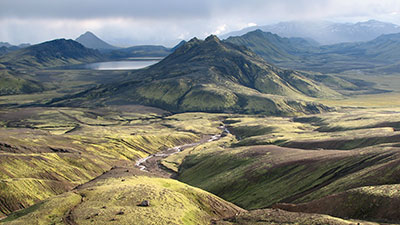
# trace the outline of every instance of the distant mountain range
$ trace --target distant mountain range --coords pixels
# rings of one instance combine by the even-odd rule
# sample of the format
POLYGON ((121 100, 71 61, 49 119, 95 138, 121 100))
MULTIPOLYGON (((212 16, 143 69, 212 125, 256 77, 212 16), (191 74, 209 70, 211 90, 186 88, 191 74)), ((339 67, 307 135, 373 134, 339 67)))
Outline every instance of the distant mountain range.
POLYGON ((105 54, 106 57, 112 59, 117 59, 135 57, 164 57, 172 53, 176 48, 182 44, 181 42, 176 46, 172 48, 168 48, 160 45, 142 45, 129 47, 125 48, 121 48, 113 46, 102 40, 91 32, 87 31, 75 40, 80 43, 87 48, 96 49, 105 54))
POLYGON ((315 40, 317 42, 323 45, 333 44, 345 42, 350 42, 369 41, 383 34, 400 33, 400 26, 390 23, 382 22, 374 20, 370 20, 365 22, 351 23, 316 22, 283 22, 271 25, 249 27, 242 30, 228 33, 220 36, 223 38, 227 38, 230 36, 239 36, 252 31, 259 29, 266 32, 271 32, 279 35, 283 37, 298 37, 315 40))
POLYGON ((392 34, 382 35, 375 39, 367 42, 359 42, 335 44, 336 45, 315 46, 306 39, 296 38, 283 38, 275 34, 268 32, 264 32, 260 30, 256 30, 240 36, 229 38, 225 41, 240 45, 246 46, 269 62, 285 68, 316 71, 321 72, 342 72, 348 70, 370 69, 397 63, 400 61, 400 33, 396 34, 392 34))
POLYGON ((181 46, 173 53, 160 62, 146 69, 138 71, 130 76, 128 80, 97 88, 63 99, 58 99, 52 105, 72 105, 76 106, 89 105, 138 104, 154 106, 174 112, 196 111, 215 112, 226 112, 259 113, 271 115, 289 115, 301 112, 319 112, 328 109, 322 105, 304 101, 313 97, 327 97, 338 96, 339 94, 322 83, 314 80, 312 74, 290 70, 283 70, 268 64, 261 58, 246 48, 220 41, 216 36, 209 36, 205 41, 194 38, 181 46))
POLYGON ((0 47, 5 47, 9 48, 13 47, 22 48, 30 46, 30 44, 28 43, 24 43, 17 45, 11 45, 10 43, 6 42, 0 42, 0 47))
POLYGON ((256 30, 240 36, 221 41, 216 36, 211 36, 204 41, 195 38, 188 42, 183 41, 171 49, 160 46, 135 46, 130 48, 111 50, 104 52, 88 48, 73 40, 59 39, 12 51, 0 57, 0 78, 4 78, 0 94, 21 93, 28 93, 42 90, 41 85, 25 72, 67 65, 120 59, 129 57, 162 56, 170 55, 165 59, 145 70, 133 71, 126 82, 116 84, 110 89, 105 86, 100 94, 93 90, 77 102, 83 102, 94 96, 107 95, 101 100, 91 99, 89 104, 112 104, 120 102, 126 102, 156 106, 175 112, 190 111, 225 112, 240 112, 244 113, 261 112, 267 114, 289 114, 300 110, 306 112, 321 109, 297 100, 315 97, 328 97, 338 95, 341 90, 351 91, 360 90, 369 92, 372 85, 346 78, 307 72, 300 72, 294 70, 313 71, 327 73, 336 73, 348 70, 371 70, 375 68, 385 72, 398 71, 400 58, 400 34, 383 35, 371 41, 318 46, 306 39, 298 38, 283 38, 275 34, 256 30))
POLYGON ((172 48, 168 48, 160 45, 142 45, 123 48, 116 47, 111 45, 97 37, 96 35, 91 32, 87 31, 75 40, 88 48, 96 49, 106 54, 110 58, 116 59, 120 58, 139 57, 164 57, 172 53, 176 47, 172 48))
POLYGON ((14 46, 10 44, 11 43, 5 42, 0 42, 0 47, 4 47, 8 48, 14 46))
POLYGON ((0 42, 0 56, 4 55, 8 53, 22 48, 28 47, 31 45, 27 43, 25 43, 21 44, 17 46, 13 45, 9 44, 11 43, 5 42, 0 42))
POLYGON ((140 46, 135 46, 111 51, 106 53, 106 54, 109 58, 116 59, 120 58, 141 57, 164 57, 172 53, 172 49, 159 45, 142 45, 140 46))

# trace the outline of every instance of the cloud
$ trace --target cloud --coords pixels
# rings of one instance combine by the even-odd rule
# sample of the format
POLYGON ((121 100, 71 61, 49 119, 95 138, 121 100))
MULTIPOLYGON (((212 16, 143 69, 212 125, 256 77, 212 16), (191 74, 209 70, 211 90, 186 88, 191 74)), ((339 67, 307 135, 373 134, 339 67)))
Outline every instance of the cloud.
POLYGON ((361 20, 376 19, 400 24, 400 1, 396 0, 259 0, 244 1, 240 0, 149 0, 143 1, 137 0, 20 0, 0 0, 0 41, 7 41, 17 44, 21 42, 28 42, 35 43, 59 37, 75 38, 88 29, 108 41, 125 45, 144 44, 162 44, 172 46, 181 39, 189 39, 194 36, 202 38, 211 33, 220 34, 254 25, 266 25, 282 21, 301 20, 332 20, 354 22, 361 20))
POLYGON ((216 30, 213 32, 212 33, 216 35, 218 35, 224 32, 225 30, 226 32, 227 25, 225 24, 218 26, 216 30))
POLYGON ((82 19, 105 18, 123 17, 134 18, 145 18, 149 19, 168 18, 168 19, 186 17, 190 18, 203 17, 207 17, 209 9, 202 1, 193 1, 171 0, 166 1, 160 0, 148 0, 144 1, 130 0, 43 0, 1 0, 0 7, 0 16, 4 18, 10 17, 27 18, 67 18, 82 19))

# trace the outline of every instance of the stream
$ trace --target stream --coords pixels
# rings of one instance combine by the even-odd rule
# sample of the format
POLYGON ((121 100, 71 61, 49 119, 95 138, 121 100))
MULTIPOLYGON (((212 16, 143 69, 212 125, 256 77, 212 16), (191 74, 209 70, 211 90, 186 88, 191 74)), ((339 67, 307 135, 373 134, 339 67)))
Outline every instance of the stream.
POLYGON ((209 142, 215 141, 220 139, 224 133, 228 134, 230 133, 228 129, 224 126, 220 126, 219 129, 223 130, 220 134, 216 134, 212 136, 207 139, 199 141, 200 142, 191 143, 173 147, 155 154, 153 154, 144 158, 137 160, 135 164, 140 170, 150 172, 150 167, 154 167, 154 166, 158 167, 158 164, 161 159, 166 158, 171 155, 175 154, 184 150, 187 148, 196 146, 204 143, 209 142))

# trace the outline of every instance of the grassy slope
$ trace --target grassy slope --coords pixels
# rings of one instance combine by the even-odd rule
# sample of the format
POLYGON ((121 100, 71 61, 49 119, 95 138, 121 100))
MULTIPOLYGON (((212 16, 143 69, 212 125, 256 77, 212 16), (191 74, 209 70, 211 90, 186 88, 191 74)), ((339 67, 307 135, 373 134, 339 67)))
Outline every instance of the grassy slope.
POLYGON ((315 116, 301 117, 296 119, 273 117, 232 116, 224 121, 236 137, 229 135, 216 143, 208 143, 169 157, 162 164, 179 172, 179 180, 200 187, 248 209, 253 209, 266 207, 278 202, 308 202, 331 194, 338 193, 357 187, 386 184, 395 184, 399 182, 398 176, 400 172, 399 150, 399 141, 392 138, 398 125, 398 119, 395 109, 385 109, 351 110, 338 113, 331 113, 315 116), (297 139, 311 140, 339 140, 336 146, 345 149, 349 146, 353 146, 351 151, 325 150, 304 150, 289 148, 281 148, 274 146, 254 146, 255 143, 273 143, 278 144, 293 143, 297 139), (387 138, 389 144, 380 144, 374 141, 378 137, 387 138), (367 140, 355 145, 353 139, 359 136, 367 140), (320 132, 317 128, 326 129, 335 124, 342 129, 332 128, 328 131, 320 132), (243 146, 237 148, 238 143, 243 146))
POLYGON ((7 224, 24 224, 28 223, 41 224, 75 224, 130 224, 134 223, 147 224, 264 224, 335 224, 339 225, 352 224, 356 222, 362 222, 362 224, 376 224, 362 221, 352 221, 340 219, 325 215, 290 212, 274 209, 269 209, 250 211, 246 211, 209 193, 174 180, 149 176, 135 169, 115 168, 92 181, 81 186, 75 190, 51 198, 23 210, 14 213, 0 222, 7 224), (150 207, 136 206, 144 200, 150 201, 150 207))
POLYGON ((64 220, 72 221, 78 224, 130 224, 140 222, 140 224, 207 224, 213 219, 219 219, 226 217, 232 216, 239 212, 245 211, 213 195, 199 189, 191 187, 187 185, 174 180, 126 173, 124 169, 117 172, 113 172, 120 169, 116 169, 72 192, 69 192, 60 196, 53 197, 37 205, 31 207, 20 212, 14 213, 5 220, 6 224, 25 224, 34 221, 39 224, 45 223, 62 224, 64 220), (150 200, 150 207, 145 207, 137 206, 142 200, 150 200), (123 175, 108 175, 111 173, 123 173, 123 175), (53 207, 57 204, 56 211, 53 207))
POLYGON ((312 151, 280 148, 269 146, 259 146, 242 148, 211 150, 198 154, 187 155, 180 168, 179 180, 202 188, 220 196, 246 209, 254 209, 266 207, 277 202, 302 202, 317 199, 328 194, 340 192, 350 188, 359 186, 399 182, 397 177, 399 172, 399 161, 389 156, 394 152, 385 152, 379 155, 367 151, 355 152, 325 151, 312 151), (388 173, 384 178, 379 175, 388 173))
MULTIPOLYGON (((293 143, 298 138, 308 140, 312 137, 319 140, 363 135, 367 138, 395 133, 398 125, 397 109, 362 109, 294 118, 265 117, 259 116, 196 113, 188 113, 169 116, 159 116, 166 112, 135 106, 116 109, 108 108, 100 108, 96 110, 64 108, 31 108, 2 111, 2 123, 4 134, 0 139, 4 165, 3 177, 11 175, 15 177, 1 180, 9 186, 6 190, 10 202, 20 202, 26 206, 45 198, 65 191, 72 187, 85 181, 80 176, 90 179, 103 171, 115 163, 130 165, 128 160, 148 155, 142 151, 156 152, 161 147, 171 146, 184 142, 190 142, 203 135, 219 133, 218 127, 222 120, 236 136, 229 135, 216 142, 211 142, 186 150, 167 159, 163 164, 180 173, 180 180, 205 189, 248 209, 265 207, 278 202, 306 202, 361 186, 398 183, 400 168, 398 143, 392 140, 389 144, 368 144, 366 148, 343 151, 331 150, 304 150, 261 145, 257 146, 245 141, 254 139, 260 141, 276 138, 275 144, 293 143), (25 168, 31 163, 36 167, 45 169, 45 175, 39 170, 33 170, 27 173, 25 168), (18 158, 17 164, 8 160, 18 158), (368 134, 362 133, 369 129, 373 131, 368 134), (243 147, 234 147, 240 142, 243 147), (80 153, 79 160, 75 155, 80 153), (15 192, 15 196, 8 195, 15 192), (60 182, 47 182, 52 180, 60 182)), ((96 202, 88 204, 86 214, 81 216, 78 212, 75 218, 81 218, 84 224, 101 214, 95 215, 98 210, 96 202)), ((249 216, 262 219, 271 212, 266 211, 260 214, 247 214, 235 218, 241 222, 249 216)), ((111 216, 120 217, 126 223, 131 220, 115 215, 118 211, 112 211, 103 218, 112 220, 111 216)), ((344 222, 337 219, 317 216, 324 221, 344 222)), ((276 214, 274 218, 292 215, 283 212, 276 214)), ((309 221, 302 217, 294 216, 295 221, 309 221)), ((102 189, 92 196, 97 196, 106 191, 102 189)), ((59 215, 65 215, 65 211, 60 207, 59 215)), ((88 195, 97 189, 88 190, 88 195)), ((118 180, 112 180, 113 184, 117 184, 118 180)))
POLYGON ((353 218, 377 220, 383 222, 396 222, 400 221, 400 216, 398 212, 400 205, 400 199, 399 184, 393 185, 370 186, 353 189, 337 194, 328 196, 317 200, 306 203, 296 205, 290 204, 278 204, 277 207, 291 211, 321 213, 344 218, 353 218))
POLYGON ((114 165, 123 163, 132 164, 131 160, 139 159, 162 149, 197 140, 205 130, 198 130, 196 135, 190 128, 177 131, 181 126, 178 119, 169 122, 170 128, 161 124, 170 121, 160 116, 164 111, 138 106, 118 109, 99 109, 95 111, 84 109, 54 108, 32 108, 8 110, 2 110, 1 121, 0 146, 0 160, 1 198, 2 202, 1 211, 3 215, 54 195, 62 193, 99 175, 114 165), (123 114, 117 110, 127 110, 123 114))
POLYGON ((16 94, 27 93, 38 92, 43 90, 43 86, 38 83, 31 80, 16 76, 13 73, 6 69, 0 69, 0 95, 5 95, 16 94))
POLYGON ((239 140, 235 146, 244 146, 270 144, 277 144, 283 146, 307 149, 337 149, 346 150, 374 145, 382 143, 394 143, 399 142, 399 120, 395 112, 398 108, 384 108, 380 109, 349 109, 336 112, 292 118, 268 117, 255 118, 250 116, 234 117, 225 121, 232 133, 236 135, 239 140))
POLYGON ((304 225, 318 225, 322 224, 337 225, 352 225, 356 224, 369 225, 378 225, 378 223, 363 221, 347 220, 326 215, 292 212, 276 209, 263 209, 259 210, 255 210, 249 211, 245 213, 240 213, 239 215, 221 220, 216 223, 218 225, 262 225, 266 224, 275 225, 289 225, 293 224, 304 225))

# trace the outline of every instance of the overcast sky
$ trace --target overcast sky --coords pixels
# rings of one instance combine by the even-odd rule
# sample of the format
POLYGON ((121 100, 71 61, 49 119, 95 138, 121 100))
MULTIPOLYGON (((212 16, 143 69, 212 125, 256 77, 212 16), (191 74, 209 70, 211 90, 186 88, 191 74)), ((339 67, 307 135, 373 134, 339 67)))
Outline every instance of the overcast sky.
POLYGON ((74 39, 86 31, 91 31, 101 38, 113 44, 125 45, 152 44, 160 44, 173 47, 179 40, 188 39, 194 36, 202 38, 210 34, 220 34, 254 25, 266 25, 282 21, 303 20, 324 20, 346 22, 355 22, 373 19, 400 24, 400 0, 241 0, 102 0, 0 0, 0 41, 6 41, 15 44, 27 42, 36 43, 57 38, 70 38, 74 39))

